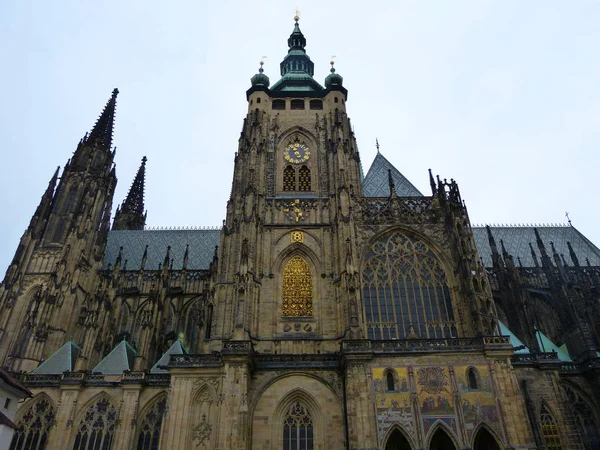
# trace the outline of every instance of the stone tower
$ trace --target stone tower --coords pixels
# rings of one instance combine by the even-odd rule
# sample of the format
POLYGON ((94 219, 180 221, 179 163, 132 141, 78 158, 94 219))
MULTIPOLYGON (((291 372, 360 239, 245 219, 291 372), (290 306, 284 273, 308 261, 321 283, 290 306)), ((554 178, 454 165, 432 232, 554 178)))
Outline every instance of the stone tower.
POLYGON ((23 236, 0 290, 0 302, 3 306, 1 313, 0 358, 8 360, 7 367, 15 371, 28 371, 33 369, 66 341, 75 335, 75 324, 77 320, 72 314, 94 294, 98 283, 98 273, 102 265, 116 179, 113 161, 115 153, 111 147, 117 93, 116 88, 91 132, 80 141, 72 157, 65 166, 58 184, 58 168, 52 178, 28 227, 23 236))

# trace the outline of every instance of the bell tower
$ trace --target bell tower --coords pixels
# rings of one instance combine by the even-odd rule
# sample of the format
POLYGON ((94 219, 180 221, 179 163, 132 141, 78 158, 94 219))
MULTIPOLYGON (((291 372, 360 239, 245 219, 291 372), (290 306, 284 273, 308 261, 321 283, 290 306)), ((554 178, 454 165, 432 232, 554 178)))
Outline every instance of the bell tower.
POLYGON ((220 251, 218 281, 215 293, 216 317, 214 339, 253 340, 263 351, 296 353, 302 344, 307 352, 320 352, 324 347, 339 348, 338 338, 348 337, 352 327, 359 336, 357 313, 352 317, 349 301, 353 296, 343 295, 348 276, 356 276, 351 217, 353 197, 362 195, 360 160, 356 143, 346 111, 347 91, 343 86, 343 79, 333 67, 323 86, 313 78, 314 65, 305 50, 306 42, 296 17, 293 31, 288 40, 289 51, 280 65, 281 78, 272 86, 261 65, 247 92, 248 112, 244 121, 235 158, 234 175, 220 251))

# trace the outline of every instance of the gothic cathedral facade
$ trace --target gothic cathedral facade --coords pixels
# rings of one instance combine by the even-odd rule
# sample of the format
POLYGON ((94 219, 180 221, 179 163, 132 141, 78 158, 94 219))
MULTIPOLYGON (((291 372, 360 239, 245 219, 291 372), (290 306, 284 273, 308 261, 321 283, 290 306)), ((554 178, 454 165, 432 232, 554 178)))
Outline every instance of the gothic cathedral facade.
POLYGON ((297 17, 278 81, 272 85, 261 67, 247 92, 248 109, 239 140, 226 216, 220 230, 146 230, 144 205, 145 157, 127 197, 110 222, 116 178, 112 137, 117 92, 116 88, 92 131, 83 138, 60 176, 57 168, 21 241, 0 288, 0 363, 34 393, 19 406, 10 450, 283 449, 287 450, 372 449, 600 449, 600 250, 573 227, 473 227, 456 182, 430 176, 431 195, 422 195, 380 152, 364 177, 355 137, 346 110, 348 93, 334 67, 322 86, 313 77, 314 70, 297 17))

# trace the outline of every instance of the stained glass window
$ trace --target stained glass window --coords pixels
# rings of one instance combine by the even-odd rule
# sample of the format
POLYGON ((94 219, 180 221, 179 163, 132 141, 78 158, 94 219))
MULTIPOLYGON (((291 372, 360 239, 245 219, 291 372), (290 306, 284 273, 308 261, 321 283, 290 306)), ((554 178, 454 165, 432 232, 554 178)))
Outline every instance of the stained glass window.
POLYGON ((562 448, 558 427, 555 420, 546 406, 547 405, 542 404, 540 415, 540 422, 544 441, 548 450, 561 450, 562 448))
POLYGON ((158 450, 162 422, 166 409, 166 397, 157 401, 146 415, 140 428, 138 437, 137 450, 158 450))
POLYGON ((15 431, 9 450, 41 450, 45 449, 48 437, 49 430, 54 424, 56 412, 47 398, 42 397, 31 402, 31 405, 22 416, 18 423, 18 427, 15 431))
POLYGON ((446 337, 457 337, 451 299, 445 274, 439 260, 428 245, 423 241, 411 238, 396 232, 380 239, 371 245, 363 270, 363 297, 365 305, 369 339, 441 338, 446 337))
POLYGON ((110 450, 117 422, 117 411, 108 399, 104 398, 100 398, 91 406, 87 410, 82 418, 73 448, 73 450, 110 450))
POLYGON ((283 190, 286 191, 295 191, 296 189, 296 185, 295 181, 296 175, 295 171, 292 166, 288 166, 284 169, 283 176, 283 190))
POLYGON ((282 299, 282 315, 286 317, 310 317, 313 315, 312 292, 312 276, 308 262, 301 256, 292 256, 283 268, 282 299))
POLYGON ((310 169, 306 166, 302 166, 299 171, 299 185, 298 190, 301 191, 310 191, 311 189, 311 176, 310 169))
POLYGON ((283 450, 313 450, 314 446, 314 434, 312 418, 306 408, 299 402, 295 402, 290 408, 284 420, 283 427, 283 450))

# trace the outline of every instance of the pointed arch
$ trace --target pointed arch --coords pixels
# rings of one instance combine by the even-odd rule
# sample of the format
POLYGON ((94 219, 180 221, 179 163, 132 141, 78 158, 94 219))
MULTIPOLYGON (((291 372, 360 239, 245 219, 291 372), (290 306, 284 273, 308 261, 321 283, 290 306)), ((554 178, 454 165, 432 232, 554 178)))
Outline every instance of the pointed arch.
POLYGON ((472 434, 473 438, 472 447, 473 450, 501 450, 502 446, 502 441, 494 430, 488 425, 484 422, 480 422, 475 428, 472 434))
POLYGON ((573 413, 574 419, 585 449, 590 450, 600 448, 600 422, 598 412, 594 407, 594 403, 589 398, 581 388, 574 383, 564 380, 561 384, 567 398, 567 403, 573 413))
POLYGON ((434 244, 430 244, 428 239, 404 230, 392 229, 380 234, 369 243, 362 262, 363 300, 369 339, 442 338, 456 337, 456 322, 454 316, 455 309, 450 289, 449 274, 434 244))
POLYGON ((432 450, 457 450, 460 448, 457 437, 451 428, 441 420, 437 420, 430 429, 425 440, 427 444, 425 448, 432 450))
POLYGON ((166 412, 167 392, 161 392, 149 401, 140 415, 142 419, 138 429, 136 450, 158 450, 162 426, 162 422, 166 412))
POLYGON ((470 391, 475 391, 480 390, 482 386, 481 381, 480 374, 476 367, 471 366, 467 368, 466 373, 467 383, 470 391))
POLYGON ((313 450, 319 440, 315 433, 316 424, 322 423, 321 413, 319 405, 312 395, 303 389, 299 388, 295 388, 286 395, 280 402, 275 411, 275 426, 279 428, 280 436, 275 442, 276 446, 280 446, 285 450, 297 449, 298 450, 313 450))
POLYGON ((51 429, 55 422, 56 414, 56 406, 50 397, 44 393, 40 393, 25 403, 18 413, 18 418, 15 422, 17 426, 10 446, 10 450, 44 450, 47 444, 49 434, 51 429))
POLYGON ((207 383, 203 383, 194 393, 191 398, 191 422, 188 434, 188 442, 196 448, 208 450, 214 448, 215 433, 214 431, 218 413, 216 401, 217 397, 213 388, 207 383))
POLYGON ((101 392, 88 401, 79 413, 79 422, 73 445, 73 450, 94 450, 98 449, 107 450, 111 450, 118 420, 118 413, 114 403, 110 395, 105 392, 101 392))
POLYGON ((382 442, 384 442, 383 449, 388 450, 411 450, 416 448, 412 438, 399 424, 394 424, 388 431, 382 442))
POLYGON ((560 435, 560 431, 555 416, 546 401, 542 400, 539 417, 541 431, 544 442, 548 450, 562 450, 562 441, 560 435))
POLYGON ((383 375, 385 382, 386 391, 391 392, 396 391, 400 388, 400 383, 397 371, 391 368, 386 368, 383 373, 383 375))

